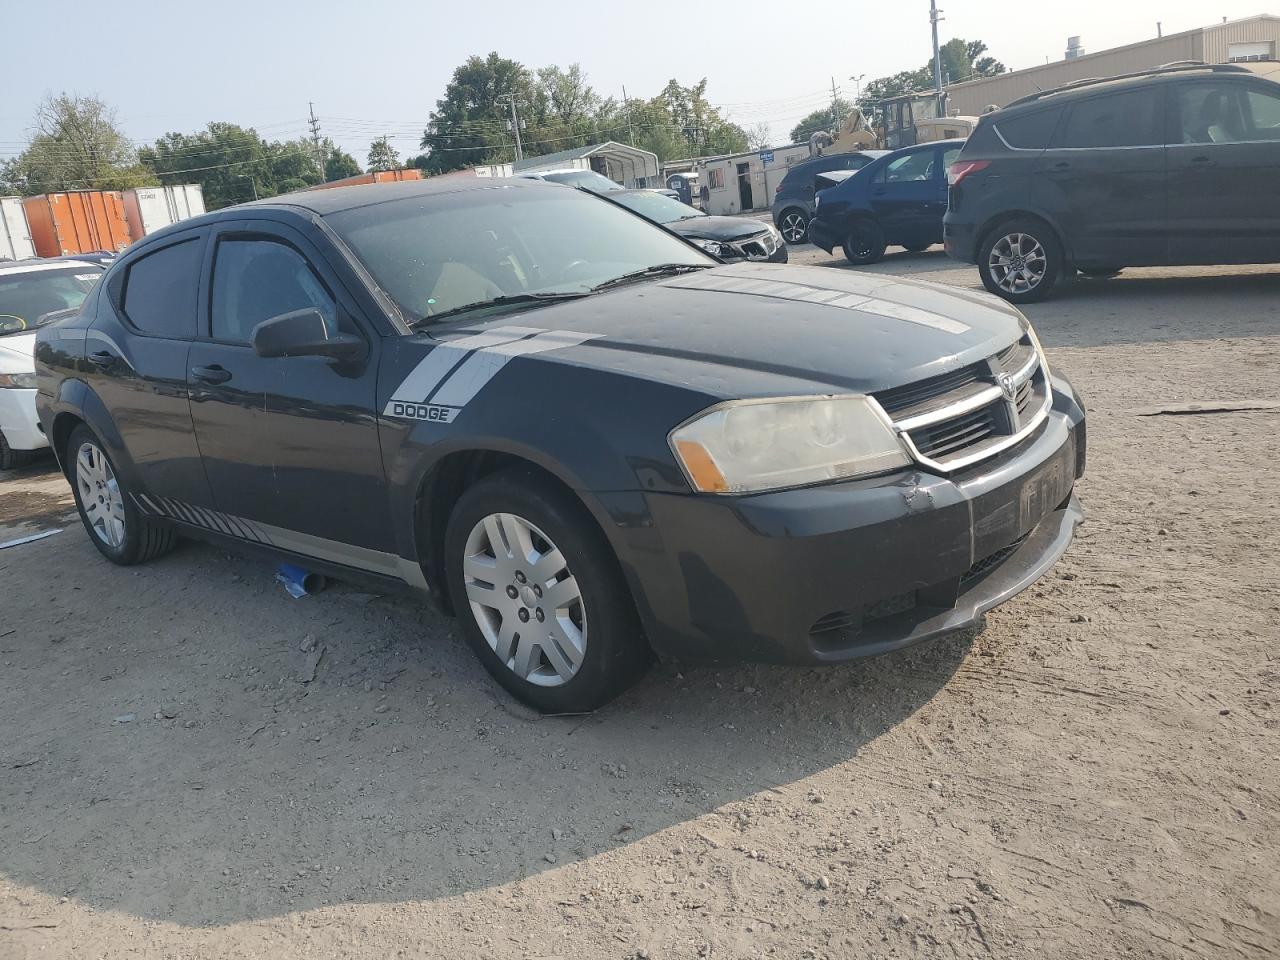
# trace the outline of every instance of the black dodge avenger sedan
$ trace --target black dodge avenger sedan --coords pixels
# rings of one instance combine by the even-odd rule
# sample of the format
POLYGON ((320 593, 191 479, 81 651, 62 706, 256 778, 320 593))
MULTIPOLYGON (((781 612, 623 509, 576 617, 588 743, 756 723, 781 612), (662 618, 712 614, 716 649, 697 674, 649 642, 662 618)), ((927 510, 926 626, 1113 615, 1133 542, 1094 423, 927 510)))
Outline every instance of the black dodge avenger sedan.
POLYGON ((535 181, 385 183, 285 196, 188 220, 139 241, 111 266, 77 315, 40 331, 36 350, 39 418, 70 482, 90 540, 113 563, 134 564, 159 556, 185 535, 286 558, 318 570, 398 581, 431 593, 461 620, 468 641, 488 670, 515 695, 545 711, 582 711, 603 703, 641 675, 652 654, 801 663, 833 662, 886 651, 975 624, 983 612, 1032 584, 1066 549, 1081 514, 1072 490, 1085 462, 1084 412, 1068 381, 1050 370, 1032 329, 1015 308, 987 295, 880 276, 749 263, 722 266, 682 240, 600 198, 535 181))
POLYGON ((782 263, 789 261, 787 247, 780 232, 772 226, 749 217, 711 216, 677 200, 651 190, 626 190, 607 194, 608 199, 620 204, 665 227, 726 262, 749 260, 782 263))

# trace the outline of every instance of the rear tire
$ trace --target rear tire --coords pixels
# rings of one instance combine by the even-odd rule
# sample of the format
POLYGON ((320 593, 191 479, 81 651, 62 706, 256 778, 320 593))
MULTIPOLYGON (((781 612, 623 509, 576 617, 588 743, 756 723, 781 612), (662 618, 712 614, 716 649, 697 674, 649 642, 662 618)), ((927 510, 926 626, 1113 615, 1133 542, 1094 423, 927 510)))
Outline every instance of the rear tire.
POLYGON ((1062 247, 1053 229, 1044 221, 1029 217, 1016 217, 1000 223, 986 234, 979 248, 978 265, 984 286, 990 292, 1016 304, 1037 302, 1049 296, 1061 277, 1063 261, 1062 247))
POLYGON ((453 605, 469 645, 491 675, 516 698, 542 712, 573 713, 595 710, 635 682, 646 671, 651 655, 615 554, 591 516, 576 498, 530 467, 516 467, 486 477, 463 493, 449 518, 445 535, 445 574, 453 605))
POLYGON ((849 262, 856 265, 872 264, 882 259, 887 245, 883 232, 875 220, 861 219, 853 222, 847 237, 842 245, 843 251, 849 262))
POLYGON ((26 451, 18 451, 10 447, 2 432, 0 432, 0 470, 11 470, 25 465, 31 459, 31 454, 26 451))
POLYGON ((810 218, 801 210, 797 208, 789 208, 781 214, 778 219, 777 226, 785 241, 789 244, 797 244, 804 243, 808 238, 808 234, 810 218))
POLYGON ((79 426, 70 434, 65 451, 65 459, 78 510, 91 542, 111 562, 124 566, 146 562, 170 551, 177 543, 177 533, 165 522, 148 517, 138 510, 131 493, 95 434, 84 426, 79 426))

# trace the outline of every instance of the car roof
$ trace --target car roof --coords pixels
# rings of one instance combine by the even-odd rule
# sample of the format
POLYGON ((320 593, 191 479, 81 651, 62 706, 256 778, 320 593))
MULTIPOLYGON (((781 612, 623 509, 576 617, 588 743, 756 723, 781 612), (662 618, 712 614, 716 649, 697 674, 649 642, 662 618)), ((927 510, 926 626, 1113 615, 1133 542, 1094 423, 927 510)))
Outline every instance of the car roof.
POLYGON ((1063 98, 1083 97, 1123 89, 1155 85, 1173 81, 1187 75, 1208 74, 1217 79, 1246 81, 1257 76, 1246 68, 1237 64, 1207 64, 1195 62, 1186 62, 1165 65, 1148 70, 1106 77, 1082 79, 1020 98, 1005 106, 999 113, 1016 109, 1020 112, 1053 102, 1062 102, 1063 98))

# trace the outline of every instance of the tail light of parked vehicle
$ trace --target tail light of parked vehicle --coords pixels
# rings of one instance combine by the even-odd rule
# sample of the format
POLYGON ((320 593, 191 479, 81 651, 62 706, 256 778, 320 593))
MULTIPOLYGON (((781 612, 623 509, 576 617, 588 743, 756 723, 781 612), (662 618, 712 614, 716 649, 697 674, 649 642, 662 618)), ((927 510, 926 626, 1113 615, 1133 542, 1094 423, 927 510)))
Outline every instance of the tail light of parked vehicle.
POLYGON ((962 160, 952 163, 947 172, 949 186, 956 186, 971 174, 976 173, 990 166, 990 161, 984 160, 976 160, 966 161, 962 160))

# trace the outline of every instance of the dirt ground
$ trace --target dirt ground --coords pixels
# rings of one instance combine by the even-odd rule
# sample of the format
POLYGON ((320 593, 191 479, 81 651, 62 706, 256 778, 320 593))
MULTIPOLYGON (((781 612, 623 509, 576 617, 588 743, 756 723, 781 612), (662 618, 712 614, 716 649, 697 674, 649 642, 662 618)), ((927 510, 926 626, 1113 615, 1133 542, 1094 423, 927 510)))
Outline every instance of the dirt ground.
MULTIPOLYGON (((146 568, 115 569, 100 558, 77 523, 53 537, 0 552, 0 957, 169 958, 363 957, 538 958, 1262 958, 1280 955, 1280 505, 1280 269, 1131 270, 1115 281, 1078 281, 1058 299, 1029 309, 1055 365, 1073 378, 1089 405, 1089 471, 1079 490, 1089 516, 1069 554, 1044 581, 989 616, 985 630, 880 659, 821 671, 751 666, 661 667, 618 702, 590 717, 538 719, 499 692, 461 643, 454 625, 408 595, 376 596, 348 583, 295 602, 273 580, 270 566, 192 543, 146 568), (1143 415, 1192 402, 1220 407, 1260 401, 1273 409, 1180 415, 1143 415)), ((45 464, 0 478, 0 541, 63 522, 72 509, 69 489, 45 464)), ((935 252, 892 256, 875 268, 974 286, 975 274, 935 252)), ((812 249, 795 258, 840 265, 812 249)))

